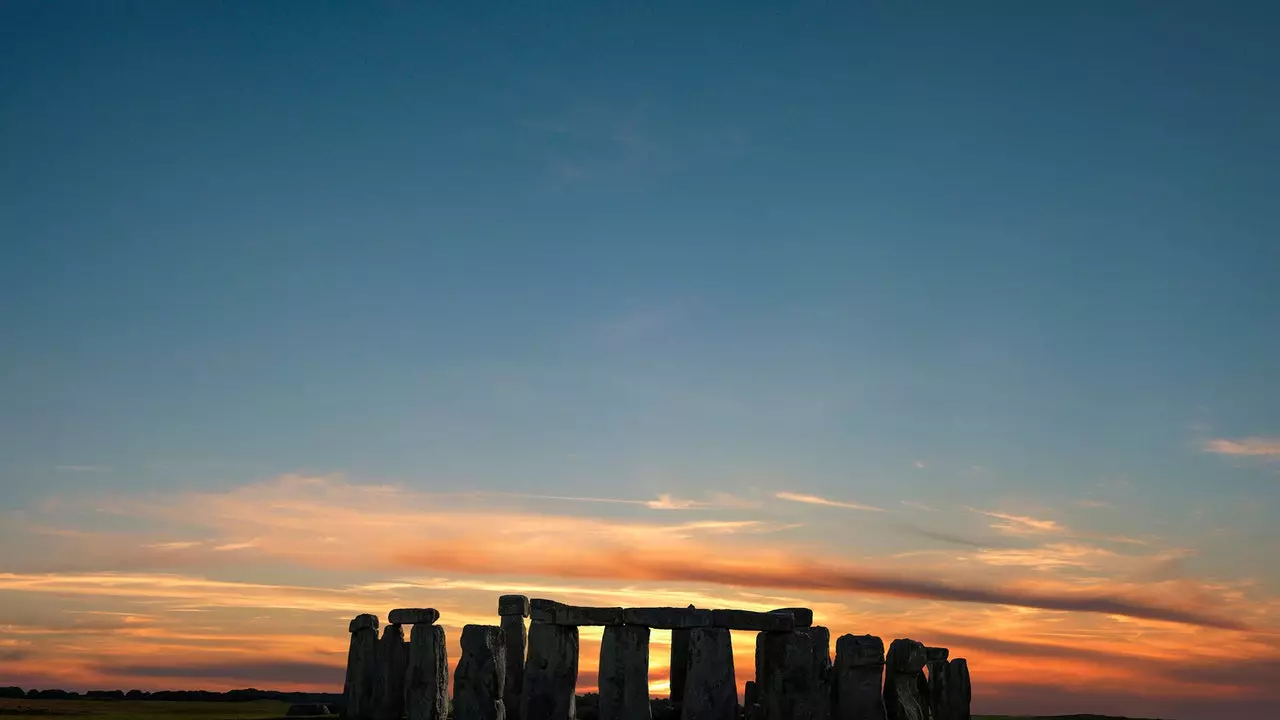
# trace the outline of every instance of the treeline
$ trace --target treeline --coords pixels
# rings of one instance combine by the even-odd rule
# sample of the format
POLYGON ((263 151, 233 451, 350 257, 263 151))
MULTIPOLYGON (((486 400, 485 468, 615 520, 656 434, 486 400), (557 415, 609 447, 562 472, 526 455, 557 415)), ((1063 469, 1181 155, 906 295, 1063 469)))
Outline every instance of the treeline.
POLYGON ((0 691, 0 698, 18 699, 65 700, 73 699, 106 700, 196 701, 211 702, 243 702, 263 700, 277 700, 293 704, 312 703, 331 705, 341 705, 342 697, 341 693, 312 693, 260 690, 252 688, 220 692, 197 690, 169 690, 149 692, 134 689, 127 692, 119 690, 93 690, 83 693, 59 689, 25 690, 19 687, 2 687, 0 691))

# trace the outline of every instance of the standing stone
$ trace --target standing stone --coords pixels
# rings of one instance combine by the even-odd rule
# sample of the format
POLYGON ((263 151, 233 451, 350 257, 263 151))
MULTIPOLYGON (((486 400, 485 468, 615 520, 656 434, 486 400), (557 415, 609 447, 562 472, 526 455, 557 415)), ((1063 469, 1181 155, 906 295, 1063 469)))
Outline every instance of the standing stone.
POLYGON ((758 691, 756 683, 753 679, 745 682, 744 687, 744 691, 743 702, 744 708, 749 708, 750 706, 758 704, 758 691))
POLYGON ((651 720, 651 714, 648 687, 649 644, 650 630, 646 626, 607 626, 603 633, 598 680, 599 696, 599 720, 651 720))
POLYGON ((378 618, 370 614, 362 614, 353 619, 349 626, 351 636, 344 687, 345 717, 355 720, 374 720, 377 710, 375 699, 378 677, 378 618))
POLYGON ((923 693, 919 681, 926 659, 924 645, 911 639, 897 639, 891 643, 886 659, 884 694, 887 720, 928 720, 927 684, 923 693))
MULTIPOLYGON (((679 714, 685 693, 690 628, 676 628, 671 630, 671 650, 669 674, 670 698, 674 713, 679 714)), ((691 603, 687 609, 691 611, 696 609, 691 603)))
POLYGON ((579 638, 577 627, 536 621, 531 623, 528 636, 528 651, 522 689, 520 717, 524 720, 575 720, 575 696, 578 665, 579 638))
POLYGON ((455 672, 454 685, 454 720, 505 720, 504 695, 504 682, 506 669, 504 633, 500 627, 468 624, 463 629, 461 637, 461 656, 455 672))
POLYGON ((448 696, 449 674, 444 629, 440 625, 413 625, 409 649, 408 670, 406 674, 405 691, 408 720, 446 720, 448 713, 448 696))
POLYGON ((956 658, 947 663, 944 673, 946 678, 944 682, 946 697, 945 705, 949 714, 948 720, 971 720, 970 708, 971 698, 971 691, 970 678, 966 660, 962 658, 956 658))
POLYGON ((690 631, 686 685, 681 711, 681 720, 736 720, 737 708, 737 693, 730 631, 726 628, 695 628, 690 631))
POLYGON ((884 647, 881 638, 869 635, 859 636, 843 635, 837 642, 832 685, 832 720, 886 720, 886 712, 882 689, 882 679, 884 664, 884 647))
POLYGON ((830 716, 831 684, 832 664, 830 652, 830 631, 827 627, 816 626, 814 627, 798 627, 795 632, 807 635, 810 639, 813 668, 811 672, 816 679, 814 690, 809 704, 815 719, 828 720, 830 716))
POLYGON ((786 632, 763 632, 757 635, 756 654, 756 674, 757 692, 765 720, 822 720, 815 703, 820 686, 815 659, 814 638, 810 633, 802 631, 786 632))
POLYGON ((403 627, 398 624, 389 624, 385 628, 377 649, 377 678, 374 697, 375 717, 379 720, 400 720, 404 713, 405 681, 408 664, 408 647, 405 641, 403 627))
POLYGON ((522 613, 501 615, 501 625, 506 641, 504 692, 503 697, 507 720, 521 720, 520 709, 520 700, 523 681, 527 635, 522 613))
POLYGON ((927 695, 929 712, 933 720, 952 720, 946 704, 946 693, 945 689, 947 660, 949 653, 948 649, 944 648, 926 647, 927 695))

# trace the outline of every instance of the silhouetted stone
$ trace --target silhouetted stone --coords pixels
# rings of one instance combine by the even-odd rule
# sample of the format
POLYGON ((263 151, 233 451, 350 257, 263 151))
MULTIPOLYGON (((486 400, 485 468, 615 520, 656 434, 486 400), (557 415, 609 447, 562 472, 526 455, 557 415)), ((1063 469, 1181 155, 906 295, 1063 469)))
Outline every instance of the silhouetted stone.
POLYGON ((825 720, 823 712, 829 705, 829 698, 825 696, 823 678, 826 662, 819 662, 820 657, 826 657, 830 634, 825 629, 803 628, 792 632, 763 632, 757 635, 756 650, 756 673, 757 693, 765 720, 825 720))
POLYGON ((758 703, 758 686, 754 680, 749 680, 744 683, 744 691, 743 702, 744 708, 749 707, 758 703))
POLYGON ((773 613, 790 613, 794 620, 794 628, 810 627, 813 622, 813 611, 809 608, 782 608, 769 611, 773 613))
POLYGON ((375 700, 378 678, 378 617, 368 614, 362 614, 353 619, 349 625, 351 635, 344 688, 344 703, 346 716, 352 720, 375 720, 378 710, 375 700))
POLYGON ((908 639, 897 639, 892 642, 886 657, 884 696, 887 720, 924 720, 928 719, 927 684, 923 693, 919 681, 926 659, 924 646, 919 642, 908 639))
POLYGON ((623 624, 623 613, 621 607, 591 607, 562 605, 557 605, 554 609, 552 623, 560 625, 585 626, 614 626, 623 624))
POLYGON ((520 711, 520 699, 522 691, 527 636, 523 614, 506 614, 501 616, 501 624, 506 642, 506 660, 503 698, 507 720, 521 720, 520 711))
POLYGON ((528 649, 521 698, 521 720, 575 720, 575 697, 579 644, 577 627, 535 621, 529 626, 528 649))
POLYGON ((945 677, 944 688, 946 695, 945 705, 949 716, 946 720, 971 720, 971 691, 970 678, 966 660, 962 658, 956 658, 947 663, 944 673, 945 677))
POLYGON ((409 655, 408 645, 405 641, 403 627, 398 624, 389 624, 384 629, 383 635, 378 645, 377 664, 377 678, 374 695, 375 716, 380 720, 400 720, 404 713, 405 684, 409 655))
POLYGON ((693 628, 689 636, 689 657, 685 691, 681 709, 681 720, 736 720, 737 704, 737 694, 730 631, 725 628, 693 628))
POLYGON ((792 630, 795 626, 794 617, 788 612, 772 612, 768 613, 739 610, 724 609, 712 611, 712 623, 714 627, 746 631, 758 631, 781 632, 792 630))
POLYGON ((650 629, 643 626, 624 626, 606 626, 602 640, 598 680, 599 696, 599 720, 651 720, 648 680, 650 629))
POLYGON ((555 619, 555 609, 562 604, 552 600, 539 598, 534 598, 530 600, 530 613, 529 617, 536 622, 540 622, 553 623, 555 619))
POLYGON ((881 638, 869 635, 859 636, 843 635, 837 641, 832 684, 832 720, 887 720, 882 688, 882 679, 884 664, 884 647, 881 638))
POLYGON ((408 670, 406 676, 406 701, 408 720, 446 720, 448 712, 448 684, 449 674, 444 629, 440 625, 413 625, 409 649, 408 670))
POLYGON ((950 651, 945 648, 925 647, 926 659, 927 683, 926 687, 928 707, 932 720, 950 720, 950 714, 946 702, 946 693, 945 689, 947 660, 950 651))
POLYGON ((830 651, 830 631, 825 626, 796 628, 795 632, 806 635, 810 638, 812 657, 812 673, 816 681, 815 688, 809 704, 814 717, 820 720, 827 720, 830 715, 832 663, 830 651))
POLYGON ((454 677, 454 720, 505 720, 504 695, 504 683, 506 668, 505 653, 505 637, 501 628, 497 626, 467 624, 463 629, 461 636, 461 655, 454 677))
POLYGON ((498 607, 498 614, 501 616, 511 616, 528 617, 530 613, 530 601, 527 596, 515 594, 508 594, 499 596, 498 607))
POLYGON ((391 610, 388 616, 388 624, 433 624, 438 621, 440 615, 437 609, 431 608, 402 608, 391 610))
POLYGON ((665 607, 647 607, 643 608, 624 608, 623 613, 623 623, 630 625, 642 625, 657 629, 685 629, 712 626, 712 611, 704 609, 665 607))

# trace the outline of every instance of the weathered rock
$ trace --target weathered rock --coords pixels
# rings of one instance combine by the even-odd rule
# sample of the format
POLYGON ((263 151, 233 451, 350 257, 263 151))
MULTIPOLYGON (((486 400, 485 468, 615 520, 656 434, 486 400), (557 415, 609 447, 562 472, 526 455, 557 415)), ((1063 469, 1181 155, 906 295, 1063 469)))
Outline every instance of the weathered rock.
POLYGON ((823 720, 818 714, 820 708, 813 706, 820 687, 820 680, 816 671, 813 637, 807 632, 792 631, 778 633, 764 632, 757 634, 756 651, 756 675, 757 691, 765 720, 823 720))
POLYGON ((391 610, 388 616, 388 623, 393 624, 433 624, 438 621, 440 614, 435 608, 401 608, 391 610))
POLYGON ((404 713, 405 681, 408 665, 409 653, 402 626, 398 624, 389 624, 385 628, 377 649, 377 678, 374 696, 375 717, 379 720, 400 720, 404 713))
POLYGON ((530 600, 530 619, 535 622, 543 622, 550 623, 554 622, 556 608, 562 604, 553 600, 538 598, 534 598, 530 600))
POLYGON ((648 680, 650 630, 645 626, 606 626, 602 640, 598 680, 599 696, 599 720, 651 720, 648 680))
POLYGON ((881 638, 869 635, 859 636, 843 635, 837 641, 832 683, 832 720, 886 720, 886 713, 882 690, 882 679, 884 664, 884 647, 881 638))
POLYGON ((497 626, 467 624, 463 629, 461 636, 461 656, 454 676, 454 720, 505 720, 504 693, 504 683, 506 668, 505 636, 501 628, 497 626))
POLYGON ((763 720, 763 707, 759 704, 749 704, 744 707, 744 720, 763 720))
POLYGON ((527 596, 515 594, 508 594, 499 596, 498 607, 498 614, 501 616, 509 616, 513 615, 523 617, 528 617, 530 612, 530 601, 527 596))
POLYGON ((577 627, 535 621, 529 626, 528 649, 522 690, 520 715, 523 720, 575 720, 575 697, 579 644, 577 627))
POLYGON ((419 624, 412 627, 409 649, 408 670, 406 676, 406 701, 408 720, 446 720, 448 712, 448 697, 449 675, 444 628, 438 625, 419 624))
POLYGON ((812 625, 813 621, 813 611, 809 608, 782 608, 770 611, 773 613, 789 613, 794 617, 794 628, 808 627, 812 625))
POLYGON ((927 684, 922 692, 920 678, 926 659, 924 646, 919 642, 908 639, 897 639, 892 642, 886 657, 884 696, 887 720, 926 720, 928 716, 927 684))
POLYGON ((506 642, 506 661, 503 699, 507 720, 520 720, 520 699, 523 683, 525 652, 527 637, 523 614, 507 614, 501 616, 501 624, 506 642))
POLYGON ((756 631, 783 632, 792 630, 795 626, 794 617, 789 613, 768 613, 738 610, 725 609, 712 611, 712 623, 714 627, 746 631, 756 631))
POLYGON ((560 625, 585 626, 615 626, 623 624, 623 613, 621 607, 594 607, 559 605, 554 608, 552 623, 560 625))
POLYGON ((704 609, 665 607, 645 607, 641 608, 624 608, 623 613, 623 623, 630 625, 641 625, 657 629, 685 629, 712 626, 712 611, 704 609))
POLYGON ((928 707, 932 720, 950 720, 950 714, 946 704, 946 693, 945 689, 947 660, 950 651, 945 648, 925 647, 927 679, 926 694, 928 707))
POLYGON ((962 658, 956 658, 947 663, 944 673, 945 677, 944 688, 946 695, 945 705, 949 716, 946 720, 971 720, 971 691, 970 678, 966 660, 962 658))
POLYGON ((344 703, 346 717, 352 720, 373 720, 377 712, 375 701, 378 678, 378 654, 377 617, 372 615, 359 615, 349 623, 351 635, 344 688, 344 703))
POLYGON ((737 711, 737 693, 730 631, 725 628, 695 628, 690 631, 686 685, 681 710, 681 720, 735 720, 737 711))
MULTIPOLYGON (((669 676, 670 699, 673 711, 677 716, 680 712, 686 685, 688 662, 689 628, 677 628, 671 630, 671 646, 669 676)), ((691 611, 696 609, 691 603, 686 609, 691 611)), ((624 610, 624 620, 627 616, 628 610, 624 610)))
POLYGON ((758 687, 755 681, 750 680, 745 682, 744 687, 743 704, 744 708, 749 708, 750 706, 758 704, 758 687))
POLYGON ((827 720, 830 716, 832 663, 830 652, 830 632, 828 628, 820 626, 796 628, 795 632, 807 635, 810 639, 812 658, 812 673, 816 680, 816 686, 809 704, 816 719, 827 720))

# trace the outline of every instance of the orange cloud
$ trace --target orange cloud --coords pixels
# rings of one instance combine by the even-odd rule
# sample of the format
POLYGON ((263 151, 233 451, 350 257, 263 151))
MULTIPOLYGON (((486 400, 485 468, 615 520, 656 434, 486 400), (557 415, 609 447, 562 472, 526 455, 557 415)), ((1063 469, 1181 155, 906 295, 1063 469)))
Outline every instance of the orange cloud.
POLYGON ((876 512, 885 512, 882 508, 851 502, 833 500, 813 495, 788 492, 779 492, 774 494, 776 498, 792 502, 833 507, 876 512))
POLYGON ((1211 439, 1204 444, 1203 449, 1207 452, 1224 455, 1267 458, 1280 457, 1280 438, 1258 437, 1254 436, 1236 440, 1228 439, 1211 439))

